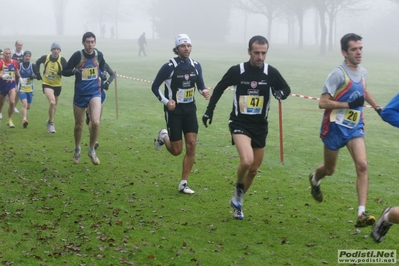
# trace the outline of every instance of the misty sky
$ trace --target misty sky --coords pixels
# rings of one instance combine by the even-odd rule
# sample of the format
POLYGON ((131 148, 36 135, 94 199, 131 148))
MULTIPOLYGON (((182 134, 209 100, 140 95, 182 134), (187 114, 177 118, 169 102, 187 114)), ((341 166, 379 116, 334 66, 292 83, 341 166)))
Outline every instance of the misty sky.
MULTIPOLYGON (((19 0, 17 5, 22 11, 15 14, 11 12, 2 12, 3 22, 7 20, 7 24, 0 25, 0 37, 10 35, 55 35, 56 33, 53 11, 51 0, 19 0)), ((359 15, 351 16, 347 14, 340 17, 337 22, 337 27, 334 33, 339 37, 348 32, 355 32, 365 37, 370 36, 370 39, 380 39, 372 34, 380 34, 386 30, 392 30, 392 25, 398 25, 399 21, 397 14, 399 10, 399 5, 391 3, 387 0, 381 0, 377 1, 366 1, 370 6, 369 10, 359 15)), ((245 41, 250 37, 256 34, 266 35, 267 24, 265 16, 260 15, 251 15, 247 21, 247 36, 244 36, 244 29, 245 21, 242 10, 234 10, 231 15, 230 24, 231 30, 226 40, 237 42, 245 41)), ((67 17, 65 23, 65 35, 72 35, 81 36, 84 31, 88 30, 92 31, 99 36, 100 27, 98 22, 83 15, 81 5, 88 1, 73 0, 69 0, 66 11, 67 17)), ((142 12, 139 14, 133 12, 129 22, 123 22, 119 24, 119 39, 136 39, 142 32, 146 32, 149 39, 153 37, 151 21, 150 16, 142 12)), ((317 13, 313 10, 307 13, 305 21, 304 44, 315 44, 315 24, 318 23, 316 17, 317 13)), ((272 35, 274 43, 284 43, 287 39, 287 35, 286 26, 282 21, 275 20, 272 35)), ((106 34, 109 38, 111 23, 105 23, 106 34)), ((1 7, 9 6, 9 1, 4 0, 0 0, 1 7)), ((16 7, 11 7, 10 11, 17 10, 16 7)), ((112 7, 112 1, 108 1, 112 7)), ((211 8, 205 6, 204 9, 211 8)))

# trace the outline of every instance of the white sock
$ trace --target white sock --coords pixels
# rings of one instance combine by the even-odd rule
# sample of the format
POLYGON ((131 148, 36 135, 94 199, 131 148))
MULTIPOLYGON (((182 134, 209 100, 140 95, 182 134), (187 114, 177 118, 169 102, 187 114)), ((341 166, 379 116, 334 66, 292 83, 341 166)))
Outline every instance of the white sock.
POLYGON ((365 206, 358 206, 358 216, 361 216, 364 212, 365 214, 365 206))
POLYGON ((316 181, 315 176, 315 174, 312 179, 312 181, 313 185, 318 186, 320 185, 320 180, 316 181))

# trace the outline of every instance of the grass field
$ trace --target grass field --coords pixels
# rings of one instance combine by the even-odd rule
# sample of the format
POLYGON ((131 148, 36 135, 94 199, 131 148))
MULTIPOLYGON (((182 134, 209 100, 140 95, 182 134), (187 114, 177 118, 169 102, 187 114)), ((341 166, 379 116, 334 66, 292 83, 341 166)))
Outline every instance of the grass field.
MULTIPOLYGON (((325 202, 316 203, 310 195, 308 176, 322 161, 322 144, 318 136, 322 113, 317 101, 290 96, 283 104, 284 163, 279 162, 278 101, 272 103, 269 121, 269 133, 265 158, 253 185, 246 195, 244 206, 245 219, 241 221, 234 220, 229 202, 236 181, 237 153, 228 133, 227 122, 232 102, 232 92, 227 90, 217 105, 212 125, 206 129, 201 123, 198 140, 196 161, 188 182, 197 193, 191 196, 178 193, 177 188, 180 179, 182 156, 173 157, 164 149, 158 152, 153 147, 153 140, 164 125, 162 106, 152 94, 149 81, 153 80, 160 66, 172 57, 173 42, 148 41, 147 57, 138 57, 136 41, 98 40, 97 48, 104 52, 105 59, 117 73, 134 79, 117 77, 117 109, 114 84, 110 86, 101 124, 97 154, 101 161, 100 165, 94 166, 86 154, 88 149, 88 129, 84 128, 81 163, 73 165, 73 118, 72 109, 73 79, 65 77, 55 120, 56 134, 47 134, 45 125, 48 105, 39 82, 35 81, 36 89, 32 107, 28 113, 29 127, 23 130, 20 114, 14 114, 15 129, 6 128, 6 105, 0 127, 1 165, 0 207, 0 262, 4 265, 252 265, 336 265, 338 249, 381 250, 399 249, 399 227, 393 226, 384 241, 378 245, 369 236, 371 228, 354 228, 357 204, 355 169, 347 149, 341 149, 336 174, 321 181, 325 202)), ((378 217, 385 207, 398 205, 398 130, 382 121, 371 108, 365 108, 369 172, 369 193, 367 209, 369 213, 378 217)), ((316 47, 309 47, 303 50, 271 44, 267 61, 280 70, 295 94, 318 97, 327 74, 343 60, 339 50, 320 58, 316 47)), ((369 70, 368 88, 382 107, 397 93, 396 85, 399 81, 398 54, 383 48, 379 51, 368 51, 365 44, 362 66, 369 70)), ((193 43, 192 57, 202 64, 206 86, 213 87, 231 65, 248 60, 246 45, 193 43)), ((20 37, 24 42, 24 50, 31 50, 34 61, 42 55, 47 54, 53 41, 60 42, 63 56, 68 59, 73 52, 82 48, 80 37, 55 40, 30 36, 20 37)), ((208 103, 197 94, 198 119, 204 112, 208 103)), ((6 37, 2 42, 12 45, 17 37, 6 37)))

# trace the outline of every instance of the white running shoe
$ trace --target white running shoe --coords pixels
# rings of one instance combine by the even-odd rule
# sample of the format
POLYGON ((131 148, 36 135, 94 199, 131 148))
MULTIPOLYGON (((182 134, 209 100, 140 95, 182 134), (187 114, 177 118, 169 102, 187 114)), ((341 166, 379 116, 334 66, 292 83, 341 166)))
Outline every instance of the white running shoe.
POLYGON ((194 194, 195 192, 191 189, 188 187, 187 183, 183 182, 185 183, 181 182, 179 185, 178 189, 179 191, 184 193, 187 194, 194 194))
POLYGON ((48 119, 46 122, 47 130, 48 133, 54 133, 56 132, 55 128, 54 123, 50 123, 48 119))
POLYGON ((17 108, 18 107, 14 107, 14 113, 19 113, 19 112, 17 108))
POLYGON ((54 123, 51 123, 49 126, 49 133, 56 133, 56 132, 55 128, 54 123))
POLYGON ((242 220, 244 219, 244 215, 242 209, 235 209, 234 207, 233 218, 235 218, 237 220, 242 220))
POLYGON ((384 210, 379 219, 376 224, 375 223, 372 233, 371 231, 371 235, 376 242, 382 242, 382 241, 390 228, 392 225, 393 224, 389 224, 385 221, 384 220, 384 216, 392 209, 389 207, 385 209, 384 210))
POLYGON ((242 189, 239 189, 235 188, 235 191, 233 197, 231 199, 230 203, 233 208, 237 209, 241 209, 243 204, 243 199, 244 193, 242 189))
POLYGON ((154 146, 156 150, 161 150, 162 146, 164 145, 164 141, 163 141, 165 136, 168 135, 168 131, 165 129, 161 129, 157 138, 157 139, 154 140, 154 146))
POLYGON ((2 118, 2 113, 0 113, 0 121, 2 118))
POLYGON ((81 150, 79 149, 80 150, 75 150, 74 152, 74 156, 73 160, 75 164, 79 164, 80 160, 80 156, 81 150))
POLYGON ((100 160, 99 159, 96 155, 96 152, 94 151, 90 152, 89 150, 88 156, 89 156, 91 160, 94 165, 98 165, 100 164, 100 160))

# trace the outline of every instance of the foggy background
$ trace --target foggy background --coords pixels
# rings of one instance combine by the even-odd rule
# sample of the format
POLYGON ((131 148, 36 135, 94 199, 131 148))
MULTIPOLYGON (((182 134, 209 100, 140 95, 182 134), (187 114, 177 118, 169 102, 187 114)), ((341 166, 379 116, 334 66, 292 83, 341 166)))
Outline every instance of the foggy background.
POLYGON ((173 39, 178 33, 187 33, 191 39, 213 42, 238 42, 247 43, 249 38, 258 34, 267 37, 272 45, 283 44, 299 48, 310 45, 316 45, 322 54, 339 46, 339 40, 344 33, 354 32, 364 37, 364 41, 382 49, 389 47, 394 48, 399 39, 399 15, 399 0, 237 0, 101 0, 19 0, 12 4, 10 1, 0 0, 2 11, 2 21, 0 28, 0 48, 13 47, 14 44, 1 42, 9 37, 30 36, 34 38, 41 36, 80 36, 87 31, 93 31, 98 38, 119 39, 136 39, 145 31, 147 39, 173 39))

